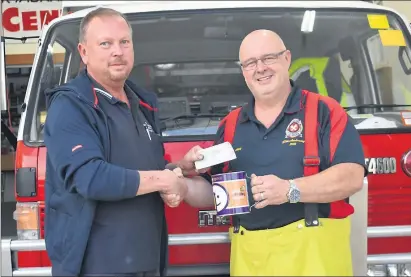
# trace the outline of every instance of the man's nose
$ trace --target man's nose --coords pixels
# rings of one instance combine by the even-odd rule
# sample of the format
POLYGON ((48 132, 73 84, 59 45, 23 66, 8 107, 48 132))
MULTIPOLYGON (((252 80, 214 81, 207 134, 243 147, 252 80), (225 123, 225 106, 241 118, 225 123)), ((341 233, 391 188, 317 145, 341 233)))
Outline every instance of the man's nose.
POLYGON ((257 72, 261 72, 266 70, 267 66, 260 60, 257 60, 256 69, 257 72))
POLYGON ((117 43, 113 44, 113 49, 112 47, 113 53, 112 51, 113 56, 122 56, 123 54, 123 49, 121 44, 120 43, 117 43))

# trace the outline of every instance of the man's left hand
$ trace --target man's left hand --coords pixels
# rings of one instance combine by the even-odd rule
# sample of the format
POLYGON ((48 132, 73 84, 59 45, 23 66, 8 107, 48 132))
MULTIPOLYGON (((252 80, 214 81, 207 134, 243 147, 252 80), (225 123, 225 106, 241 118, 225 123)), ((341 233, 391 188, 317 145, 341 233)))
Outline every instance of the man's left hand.
POLYGON ((202 169, 197 171, 195 168, 195 162, 203 159, 203 155, 199 152, 204 148, 202 148, 198 145, 196 145, 187 152, 183 158, 178 164, 178 166, 182 169, 184 176, 191 175, 198 175, 199 173, 203 173, 207 172, 208 168, 202 169))
POLYGON ((290 186, 289 182, 278 177, 274 175, 257 176, 252 173, 251 178, 252 191, 254 200, 259 203, 255 205, 255 208, 260 209, 265 207, 269 205, 279 205, 288 202, 287 194, 289 190, 290 186))
POLYGON ((179 206, 179 205, 182 201, 183 200, 180 195, 176 194, 166 194, 160 193, 161 196, 163 200, 169 207, 174 208, 179 206))

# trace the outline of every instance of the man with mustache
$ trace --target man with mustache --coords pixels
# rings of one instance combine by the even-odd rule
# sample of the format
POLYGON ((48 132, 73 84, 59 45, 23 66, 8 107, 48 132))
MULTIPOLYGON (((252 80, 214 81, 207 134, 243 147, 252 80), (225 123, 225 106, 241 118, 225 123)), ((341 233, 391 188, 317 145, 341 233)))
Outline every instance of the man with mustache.
MULTIPOLYGON (((352 276, 350 241, 350 225, 349 216, 354 212, 353 207, 344 200, 362 188, 364 175, 366 174, 363 150, 358 132, 348 119, 344 109, 333 99, 302 90, 291 81, 288 73, 291 63, 291 53, 277 34, 268 30, 256 30, 247 35, 242 42, 239 51, 239 58, 244 78, 253 96, 249 104, 239 110, 238 117, 231 122, 228 117, 220 124, 215 145, 223 142, 228 123, 235 127, 235 132, 232 140, 233 148, 237 150, 237 159, 229 162, 228 171, 246 171, 252 179, 248 188, 249 201, 253 206, 250 213, 234 216, 231 231, 231 249, 230 276, 352 276), (318 146, 318 156, 307 157, 307 151, 311 151, 318 146), (312 103, 319 106, 310 109, 312 103)), ((187 179, 188 191, 184 201, 195 207, 209 207, 214 205, 212 188, 210 184, 210 175, 225 172, 223 163, 212 167, 209 174, 187 179)))
POLYGON ((78 49, 85 67, 76 78, 58 88, 46 92, 48 109, 48 114, 45 126, 45 142, 47 149, 45 232, 46 249, 51 260, 53 276, 152 276, 164 274, 168 239, 162 195, 184 196, 187 188, 181 173, 192 170, 197 148, 193 148, 179 164, 175 172, 167 169, 158 121, 157 108, 157 99, 154 93, 143 90, 127 79, 134 65, 134 53, 131 27, 122 14, 108 8, 99 8, 90 12, 81 22, 78 49))

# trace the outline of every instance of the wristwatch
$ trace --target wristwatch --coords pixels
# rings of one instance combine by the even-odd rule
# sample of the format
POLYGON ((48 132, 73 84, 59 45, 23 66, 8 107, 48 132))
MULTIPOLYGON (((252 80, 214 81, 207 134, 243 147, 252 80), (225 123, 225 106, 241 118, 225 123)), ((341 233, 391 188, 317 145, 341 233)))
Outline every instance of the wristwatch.
POLYGON ((300 200, 300 191, 294 181, 294 180, 290 179, 292 180, 288 180, 288 181, 290 185, 289 192, 288 190, 287 196, 289 203, 298 203, 300 200))

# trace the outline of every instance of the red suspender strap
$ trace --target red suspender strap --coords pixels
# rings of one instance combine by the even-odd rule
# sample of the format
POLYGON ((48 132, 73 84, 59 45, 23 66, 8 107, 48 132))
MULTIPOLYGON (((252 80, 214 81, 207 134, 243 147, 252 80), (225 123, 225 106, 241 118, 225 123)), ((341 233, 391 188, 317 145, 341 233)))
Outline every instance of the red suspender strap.
MULTIPOLYGON (((305 120, 304 118, 305 125, 304 132, 305 146, 304 144, 305 151, 303 160, 304 168, 304 176, 309 176, 315 174, 319 172, 320 159, 318 153, 318 123, 317 119, 318 113, 318 107, 319 95, 305 90, 303 90, 303 96, 305 96, 305 120)), ((315 226, 319 226, 318 213, 318 204, 314 203, 305 203, 305 225, 308 227, 315 226)))
POLYGON ((318 136, 317 138, 318 130, 317 116, 318 114, 318 104, 319 96, 318 94, 306 91, 303 91, 303 95, 307 96, 306 97, 305 114, 305 127, 304 131, 305 145, 304 168, 304 176, 309 176, 315 174, 319 172, 319 167, 320 161, 318 153, 318 136))
MULTIPOLYGON (((225 122, 224 135, 224 142, 228 142, 233 143, 234 136, 237 123, 239 114, 241 110, 241 107, 238 108, 232 111, 224 118, 220 124, 220 126, 224 124, 225 122)), ((228 172, 229 168, 229 162, 225 162, 224 165, 223 172, 228 172)))

